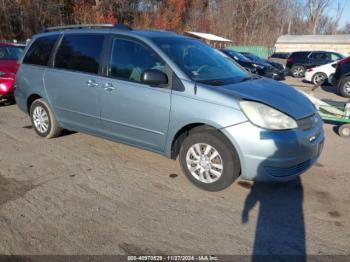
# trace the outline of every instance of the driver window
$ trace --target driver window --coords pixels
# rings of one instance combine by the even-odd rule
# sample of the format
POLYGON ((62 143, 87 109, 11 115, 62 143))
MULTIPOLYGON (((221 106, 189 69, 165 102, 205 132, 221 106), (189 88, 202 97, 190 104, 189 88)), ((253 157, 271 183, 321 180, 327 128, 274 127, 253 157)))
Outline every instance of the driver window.
POLYGON ((141 75, 144 70, 149 69, 156 69, 161 71, 165 73, 165 64, 158 56, 154 51, 149 48, 138 43, 133 41, 121 39, 114 39, 112 48, 112 52, 109 64, 109 70, 108 75, 112 77, 124 80, 136 82, 141 82, 141 75))

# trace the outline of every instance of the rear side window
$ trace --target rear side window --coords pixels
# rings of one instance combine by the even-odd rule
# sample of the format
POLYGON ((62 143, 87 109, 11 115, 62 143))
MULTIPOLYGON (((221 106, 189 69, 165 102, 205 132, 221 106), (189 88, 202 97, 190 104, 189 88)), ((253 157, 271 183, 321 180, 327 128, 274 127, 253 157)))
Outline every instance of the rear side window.
POLYGON ((25 64, 30 64, 34 65, 47 66, 48 64, 51 52, 59 36, 60 35, 50 35, 52 36, 41 37, 35 40, 35 41, 30 47, 23 60, 24 65, 25 64))
POLYGON ((321 52, 314 52, 313 54, 312 52, 311 58, 312 58, 316 60, 330 60, 330 55, 329 53, 321 52))
POLYGON ((306 58, 309 54, 309 52, 294 52, 296 53, 292 53, 290 57, 292 58, 301 59, 306 58))
POLYGON ((55 68, 59 68, 64 69, 89 73, 97 74, 100 64, 103 45, 104 37, 103 35, 84 35, 80 34, 78 35, 65 35, 55 57, 55 68))

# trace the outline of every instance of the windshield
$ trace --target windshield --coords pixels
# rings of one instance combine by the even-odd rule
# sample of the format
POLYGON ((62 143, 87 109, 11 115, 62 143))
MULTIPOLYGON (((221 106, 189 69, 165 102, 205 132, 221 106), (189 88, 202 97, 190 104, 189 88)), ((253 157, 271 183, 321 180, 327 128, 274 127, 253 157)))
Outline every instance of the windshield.
POLYGON ((203 43, 197 40, 188 38, 155 38, 153 40, 157 46, 171 58, 192 80, 205 83, 218 85, 231 83, 243 80, 250 76, 248 73, 238 66, 228 58, 224 56, 218 51, 203 43))
POLYGON ((249 53, 245 53, 244 56, 245 56, 252 60, 253 61, 262 63, 266 63, 267 62, 263 59, 255 55, 249 53))
POLYGON ((226 54, 227 54, 235 60, 237 61, 250 62, 252 61, 248 59, 248 58, 241 54, 237 52, 231 50, 225 49, 224 50, 226 54))
POLYGON ((0 46, 0 60, 17 60, 20 56, 23 51, 23 49, 22 47, 12 46, 0 46))

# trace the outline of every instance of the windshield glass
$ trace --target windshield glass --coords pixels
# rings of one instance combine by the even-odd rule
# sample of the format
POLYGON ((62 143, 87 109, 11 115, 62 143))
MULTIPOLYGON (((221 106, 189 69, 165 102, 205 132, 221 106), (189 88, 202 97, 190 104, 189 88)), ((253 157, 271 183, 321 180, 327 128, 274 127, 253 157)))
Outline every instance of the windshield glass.
POLYGON ((247 62, 251 62, 251 60, 250 60, 245 56, 237 52, 231 50, 225 49, 225 52, 230 56, 236 60, 239 61, 247 62))
POLYGON ((228 58, 224 56, 218 51, 203 43, 197 40, 188 38, 155 38, 153 40, 157 46, 171 58, 192 80, 205 83, 218 85, 231 83, 244 80, 250 75, 228 58))
POLYGON ((23 48, 15 46, 0 46, 0 60, 17 60, 20 56, 23 51, 23 48))
POLYGON ((252 60, 253 61, 262 63, 266 63, 266 61, 265 61, 261 58, 252 54, 246 53, 248 54, 244 54, 244 56, 245 56, 252 60))

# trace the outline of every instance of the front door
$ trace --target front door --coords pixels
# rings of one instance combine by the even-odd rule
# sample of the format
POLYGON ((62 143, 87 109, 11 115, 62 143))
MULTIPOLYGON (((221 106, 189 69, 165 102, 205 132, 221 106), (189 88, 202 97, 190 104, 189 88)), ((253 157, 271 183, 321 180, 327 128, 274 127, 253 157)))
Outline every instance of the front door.
POLYGON ((167 67, 157 54, 143 43, 129 39, 115 38, 111 44, 111 53, 108 64, 107 76, 103 82, 104 87, 101 96, 101 118, 104 129, 108 136, 138 146, 150 149, 156 151, 163 151, 168 129, 171 100, 171 91, 170 86, 164 87, 154 87, 141 83, 141 75, 143 70, 148 69, 156 69, 165 72, 167 67))

